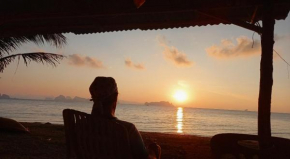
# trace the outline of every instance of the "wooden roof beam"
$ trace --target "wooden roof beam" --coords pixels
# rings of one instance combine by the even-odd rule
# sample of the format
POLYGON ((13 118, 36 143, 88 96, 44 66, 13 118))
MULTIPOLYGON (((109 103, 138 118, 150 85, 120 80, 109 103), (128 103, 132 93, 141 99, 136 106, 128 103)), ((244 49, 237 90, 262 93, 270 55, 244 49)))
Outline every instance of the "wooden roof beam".
POLYGON ((254 24, 256 21, 256 17, 258 9, 258 7, 257 5, 251 19, 251 24, 254 24))
POLYGON ((232 19, 223 17, 218 17, 204 12, 196 10, 197 13, 202 14, 209 17, 216 19, 217 19, 224 22, 225 23, 230 23, 244 28, 257 32, 259 34, 263 33, 262 32, 262 28, 253 24, 245 22, 241 20, 236 19, 232 19))
POLYGON ((258 34, 262 34, 262 27, 257 26, 253 24, 248 23, 240 20, 236 20, 234 19, 232 20, 228 20, 230 23, 231 21, 231 23, 244 28, 257 32, 258 34))

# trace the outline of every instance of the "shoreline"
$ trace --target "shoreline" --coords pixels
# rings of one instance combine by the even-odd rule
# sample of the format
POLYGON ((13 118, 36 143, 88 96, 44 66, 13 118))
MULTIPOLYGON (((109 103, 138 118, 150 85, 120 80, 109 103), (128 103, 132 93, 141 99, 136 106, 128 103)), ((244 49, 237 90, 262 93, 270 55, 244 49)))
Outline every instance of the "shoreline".
MULTIPOLYGON (((187 136, 192 136, 204 138, 210 138, 213 136, 207 136, 192 134, 177 133, 175 132, 161 132, 145 131, 138 131, 141 133, 158 133, 168 135, 179 135, 184 136, 182 135, 187 136)), ((24 122, 26 121, 22 122, 21 121, 18 123, 25 124, 29 124, 27 125, 33 124, 31 125, 36 124, 52 125, 57 126, 64 126, 64 124, 55 123, 45 122, 24 122)))
MULTIPOLYGON (((28 122, 21 122, 25 127, 29 129, 30 133, 25 134, 2 132, 0 132, 0 158, 41 158, 45 159, 52 158, 60 159, 62 158, 66 158, 66 149, 64 131, 64 126, 61 124, 55 124, 35 122, 34 123, 28 122)), ((189 159, 193 158, 202 159, 207 159, 211 158, 210 141, 211 137, 206 137, 193 135, 179 134, 174 134, 154 132, 140 132, 146 146, 152 141, 157 143, 161 146, 162 150, 161 159, 189 159)))

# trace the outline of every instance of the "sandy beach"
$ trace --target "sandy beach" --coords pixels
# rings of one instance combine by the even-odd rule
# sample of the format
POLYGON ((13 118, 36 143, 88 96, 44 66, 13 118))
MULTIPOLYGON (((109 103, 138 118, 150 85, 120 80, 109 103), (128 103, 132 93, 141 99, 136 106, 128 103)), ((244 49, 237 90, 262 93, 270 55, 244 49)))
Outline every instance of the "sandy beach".
MULTIPOLYGON (((21 123, 30 130, 30 134, 25 134, 2 132, 0 134, 0 159, 16 158, 47 159, 52 158, 57 159, 61 159, 66 157, 66 147, 65 142, 64 129, 63 125, 46 124, 38 123, 21 123)), ((190 159, 194 158, 199 159, 206 159, 211 158, 210 141, 210 137, 204 137, 189 135, 169 134, 150 132, 140 132, 146 145, 152 141, 157 142, 162 148, 162 159, 190 159)))

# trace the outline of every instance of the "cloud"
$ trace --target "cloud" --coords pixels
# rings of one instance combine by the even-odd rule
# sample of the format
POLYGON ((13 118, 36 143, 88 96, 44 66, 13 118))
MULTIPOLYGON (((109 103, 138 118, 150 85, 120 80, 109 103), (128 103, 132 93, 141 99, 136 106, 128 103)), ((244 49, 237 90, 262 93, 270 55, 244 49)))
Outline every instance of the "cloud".
POLYGON ((185 53, 184 53, 180 51, 175 47, 173 46, 169 46, 167 40, 164 36, 158 36, 157 39, 159 43, 164 49, 163 54, 165 59, 166 59, 174 64, 179 67, 188 67, 192 66, 193 62, 188 59, 185 53))
POLYGON ((275 34, 274 37, 275 41, 285 40, 289 40, 290 39, 290 35, 279 35, 275 34))
POLYGON ((226 39, 222 40, 220 45, 214 45, 208 48, 206 48, 206 51, 210 56, 221 59, 235 58, 242 57, 246 57, 250 56, 257 55, 261 54, 261 45, 260 41, 256 40, 254 40, 254 46, 252 40, 244 36, 240 36, 242 37, 237 38, 235 44, 232 40, 226 39))
POLYGON ((139 70, 143 70, 146 68, 141 64, 135 64, 131 61, 132 60, 128 58, 128 59, 125 60, 125 65, 130 68, 134 68, 139 70))
POLYGON ((103 63, 97 59, 87 56, 82 56, 78 54, 72 54, 74 55, 69 55, 68 58, 68 64, 79 67, 85 67, 83 66, 94 68, 104 68, 103 63))

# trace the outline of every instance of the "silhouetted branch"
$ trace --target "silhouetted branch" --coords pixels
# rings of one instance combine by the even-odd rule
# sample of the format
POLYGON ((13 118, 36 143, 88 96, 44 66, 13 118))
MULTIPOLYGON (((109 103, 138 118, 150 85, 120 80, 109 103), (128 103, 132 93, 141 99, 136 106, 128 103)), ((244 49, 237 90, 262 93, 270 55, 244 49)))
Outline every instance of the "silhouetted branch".
POLYGON ((54 67, 55 67, 60 63, 59 60, 61 60, 65 57, 62 55, 50 53, 36 52, 32 53, 30 53, 16 54, 8 56, 1 58, 0 59, 0 72, 3 72, 4 68, 13 61, 14 61, 17 56, 18 58, 22 57, 26 66, 32 61, 38 62, 39 63, 41 62, 42 64, 46 63, 54 67))

